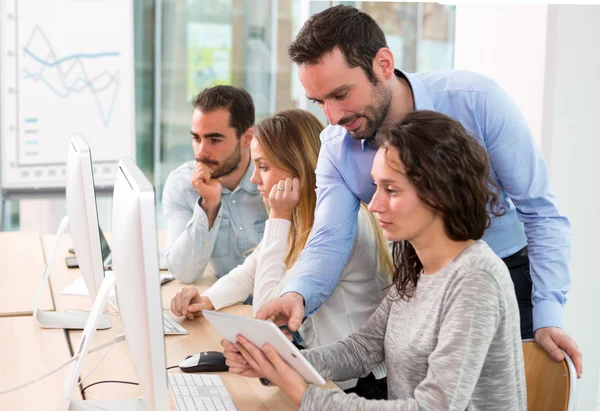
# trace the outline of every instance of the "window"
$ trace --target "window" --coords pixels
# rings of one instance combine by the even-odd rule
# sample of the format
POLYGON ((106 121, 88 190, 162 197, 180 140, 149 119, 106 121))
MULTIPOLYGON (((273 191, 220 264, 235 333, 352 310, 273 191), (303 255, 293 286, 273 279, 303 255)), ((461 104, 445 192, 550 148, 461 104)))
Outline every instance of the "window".
MULTIPOLYGON (((294 66, 287 57, 287 47, 308 17, 336 4, 349 4, 371 15, 380 25, 384 31, 398 67, 410 72, 453 68, 455 7, 434 3, 370 2, 350 1, 340 2, 297 0, 166 0, 162 2, 162 26, 156 27, 156 11, 153 3, 135 0, 135 35, 137 162, 155 185, 159 230, 166 227, 162 212, 161 201, 162 189, 169 172, 185 161, 193 159, 189 134, 192 98, 204 88, 219 84, 229 84, 243 87, 251 93, 256 107, 256 119, 260 120, 280 110, 297 107, 308 109, 327 122, 317 105, 307 103, 294 66), (161 54, 160 67, 155 64, 156 35, 162 39, 159 45, 161 54), (158 83, 161 95, 159 104, 155 107, 155 94, 158 83)), ((110 200, 99 198, 100 223, 106 231, 110 231, 110 200)), ((6 220, 5 229, 18 229, 17 218, 18 202, 9 202, 7 209, 13 211, 6 220)), ((56 211, 52 226, 57 227, 64 210, 64 199, 47 202, 56 211)))

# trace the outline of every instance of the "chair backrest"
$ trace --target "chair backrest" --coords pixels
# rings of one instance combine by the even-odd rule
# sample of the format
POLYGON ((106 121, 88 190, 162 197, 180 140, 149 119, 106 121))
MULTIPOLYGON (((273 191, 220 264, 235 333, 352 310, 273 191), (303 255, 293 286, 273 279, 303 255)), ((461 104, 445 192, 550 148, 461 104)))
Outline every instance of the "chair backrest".
POLYGON ((576 396, 576 373, 570 357, 565 353, 565 360, 558 362, 551 358, 547 352, 540 347, 532 340, 523 340, 523 350, 527 391, 528 411, 536 411, 540 410, 551 411, 574 411, 576 396))

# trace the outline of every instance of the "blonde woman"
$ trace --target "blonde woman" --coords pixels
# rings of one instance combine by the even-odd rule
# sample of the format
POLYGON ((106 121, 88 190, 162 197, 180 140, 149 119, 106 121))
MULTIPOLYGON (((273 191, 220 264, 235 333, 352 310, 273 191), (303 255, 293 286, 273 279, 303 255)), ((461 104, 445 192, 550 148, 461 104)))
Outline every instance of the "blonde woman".
MULTIPOLYGON (((253 294, 253 310, 255 314, 268 300, 278 297, 283 285, 293 276, 293 267, 308 240, 313 223, 316 204, 316 184, 315 169, 321 144, 319 136, 324 127, 315 116, 306 111, 296 109, 284 111, 255 125, 250 155, 256 166, 251 181, 258 186, 269 214, 262 240, 242 264, 220 279, 201 296, 196 288, 185 288, 172 299, 171 308, 174 314, 192 319, 200 316, 203 309, 219 309, 244 301, 249 295, 253 294)), ((344 268, 341 281, 333 294, 299 329, 301 340, 295 341, 305 348, 318 347, 344 339, 362 326, 378 306, 383 298, 387 278, 392 269, 391 259, 387 245, 374 217, 363 204, 358 215, 358 230, 348 262, 344 268)), ((385 368, 381 366, 364 378, 338 382, 339 387, 367 398, 386 398, 385 368)))

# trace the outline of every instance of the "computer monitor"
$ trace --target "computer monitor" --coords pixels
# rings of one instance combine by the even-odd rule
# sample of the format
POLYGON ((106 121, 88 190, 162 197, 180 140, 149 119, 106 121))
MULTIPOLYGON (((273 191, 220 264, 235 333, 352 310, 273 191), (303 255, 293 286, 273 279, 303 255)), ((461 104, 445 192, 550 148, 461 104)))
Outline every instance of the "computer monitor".
POLYGON ((130 159, 122 159, 119 164, 114 186, 112 219, 113 235, 112 246, 113 268, 115 272, 117 298, 121 320, 132 360, 148 410, 152 411, 169 409, 169 397, 167 381, 160 280, 159 275, 159 260, 156 229, 155 195, 153 186, 134 162, 130 159))
MULTIPOLYGON (((170 409, 163 327, 161 290, 159 275, 159 262, 156 231, 155 198, 153 186, 131 159, 122 159, 118 165, 113 194, 112 229, 112 254, 115 276, 104 283, 93 309, 93 316, 105 305, 108 297, 107 283, 115 281, 119 310, 124 332, 132 361, 142 393, 142 398, 123 401, 68 401, 68 410, 86 410, 97 405, 107 410, 122 410, 129 409, 153 411, 161 411, 170 409)), ((74 365, 66 383, 65 399, 70 399, 81 369, 81 364, 84 359, 95 329, 92 323, 87 326, 76 353, 82 354, 80 358, 74 365)), ((91 322, 95 321, 95 317, 91 317, 91 322)))
MULTIPOLYGON (((91 154, 89 147, 81 136, 73 136, 69 142, 66 178, 66 197, 68 220, 71 236, 81 273, 91 299, 95 299, 104 277, 104 269, 101 246, 91 154)), ((39 300, 36 296, 35 309, 35 319, 42 327, 49 328, 83 329, 88 318, 88 312, 47 312, 39 311, 39 300)), ((110 319, 103 315, 98 326, 101 329, 110 328, 110 319)), ((51 254, 50 260, 41 283, 43 283, 49 274, 49 267, 54 257, 56 250, 56 244, 51 254)), ((63 219, 57 235, 57 242, 65 227, 67 220, 63 219)))
POLYGON ((112 252, 115 275, 106 278, 94 303, 89 321, 85 328, 79 344, 75 351, 80 357, 72 366, 65 381, 66 410, 73 411, 100 409, 114 411, 128 410, 161 411, 170 409, 163 327, 161 293, 158 264, 158 251, 156 233, 155 198, 153 186, 131 159, 122 159, 118 166, 113 195, 112 225, 113 229, 112 252), (70 400, 75 390, 82 366, 94 336, 98 314, 105 306, 113 286, 115 286, 122 325, 134 368, 142 393, 142 397, 129 400, 104 400, 92 401, 70 400))
POLYGON ((104 278, 104 267, 101 247, 93 171, 91 153, 89 147, 81 136, 75 136, 71 138, 68 156, 67 171, 66 197, 67 209, 71 238, 82 276, 85 282, 90 298, 94 300, 104 278))
MULTIPOLYGON (((101 229, 99 228, 100 241, 101 247, 101 251, 104 268, 106 270, 112 270, 112 253, 109 245, 101 229)), ((164 257, 164 249, 159 248, 159 262, 160 270, 169 270, 164 257)), ((76 256, 67 256, 65 259, 69 268, 75 268, 79 267, 78 262, 76 256)), ((74 255, 75 251, 70 250, 74 255)))
POLYGON ((99 227, 99 232, 101 248, 101 254, 103 262, 103 265, 105 269, 112 269, 112 256, 110 247, 101 229, 99 227))
MULTIPOLYGON (((101 229, 99 229, 100 242, 101 246, 101 252, 104 270, 112 270, 112 256, 111 252, 110 247, 101 229)), ((79 268, 77 257, 75 255, 75 249, 69 249, 69 253, 72 254, 65 257, 65 261, 68 268, 79 268)))

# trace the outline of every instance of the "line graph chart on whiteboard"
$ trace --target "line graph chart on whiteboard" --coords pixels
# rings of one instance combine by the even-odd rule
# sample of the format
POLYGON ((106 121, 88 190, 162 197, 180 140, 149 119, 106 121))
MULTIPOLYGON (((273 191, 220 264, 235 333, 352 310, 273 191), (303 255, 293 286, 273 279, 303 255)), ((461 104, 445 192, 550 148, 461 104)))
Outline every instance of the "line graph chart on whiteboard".
POLYGON ((2 189, 14 187, 25 188, 64 187, 68 143, 72 135, 79 134, 87 141, 92 151, 96 184, 112 186, 118 159, 126 156, 135 158, 135 128, 133 18, 132 0, 3 0, 0 11, 1 45, 0 71, 2 136, 2 189))

